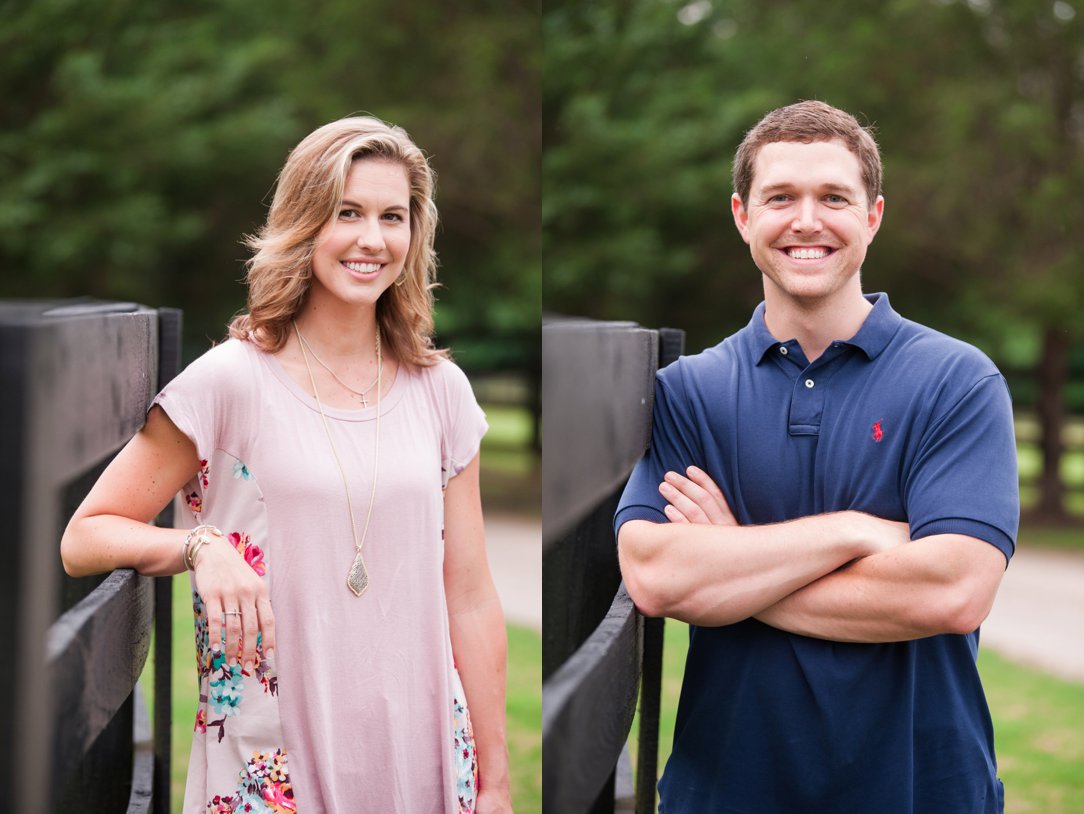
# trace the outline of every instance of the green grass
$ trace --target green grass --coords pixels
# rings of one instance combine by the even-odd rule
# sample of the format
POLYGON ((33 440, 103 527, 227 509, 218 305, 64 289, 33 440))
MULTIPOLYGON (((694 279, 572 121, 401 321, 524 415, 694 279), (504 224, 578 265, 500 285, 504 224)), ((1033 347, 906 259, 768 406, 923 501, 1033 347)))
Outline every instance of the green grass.
POLYGON ((509 662, 508 666, 507 719, 511 778, 515 812, 519 814, 542 814, 542 752, 541 637, 537 632, 509 625, 508 632, 509 662))
MULTIPOLYGON (((508 672, 507 720, 512 787, 515 809, 518 814, 541 814, 541 637, 534 631, 508 626, 509 665, 508 672)), ((173 579, 173 674, 171 787, 172 811, 182 811, 186 773, 196 709, 197 689, 194 638, 188 576, 182 573, 173 579)), ((153 645, 141 682, 149 702, 153 703, 151 690, 153 686, 153 645)))
MULTIPOLYGON (((1012 663, 983 648, 980 652, 979 667, 993 719, 1000 775, 1006 787, 1006 814, 1079 814, 1084 808, 1084 686, 1051 677, 1039 671, 1012 663)), ((667 619, 665 630, 663 675, 659 745, 659 768, 660 774, 672 747, 674 721, 688 643, 687 625, 667 619)), ((633 725, 630 746, 635 767, 635 737, 639 726, 638 716, 633 725)))
POLYGON ((1000 775, 1006 787, 1006 814, 1030 812, 1037 814, 1078 814, 1084 810, 1084 685, 1063 681, 1008 661, 983 648, 980 652, 979 666, 994 722, 995 740, 1000 775))

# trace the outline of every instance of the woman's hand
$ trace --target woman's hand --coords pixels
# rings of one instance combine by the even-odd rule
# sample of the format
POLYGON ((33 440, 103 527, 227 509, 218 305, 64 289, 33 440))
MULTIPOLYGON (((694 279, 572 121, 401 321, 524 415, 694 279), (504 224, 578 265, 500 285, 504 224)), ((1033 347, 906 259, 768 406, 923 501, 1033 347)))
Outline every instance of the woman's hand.
POLYGON ((668 503, 664 510, 669 522, 734 526, 738 524, 726 500, 717 484, 702 470, 694 466, 689 466, 685 476, 675 472, 667 472, 658 489, 668 503))
POLYGON ((242 663, 244 673, 253 673, 258 636, 264 659, 272 659, 275 642, 275 625, 266 583, 229 540, 218 532, 205 532, 208 542, 198 550, 194 569, 196 587, 205 604, 208 626, 209 647, 217 652, 224 648, 228 664, 242 663))
POLYGON ((478 794, 474 810, 475 814, 512 814, 513 810, 511 798, 506 788, 502 791, 490 790, 483 787, 478 794))

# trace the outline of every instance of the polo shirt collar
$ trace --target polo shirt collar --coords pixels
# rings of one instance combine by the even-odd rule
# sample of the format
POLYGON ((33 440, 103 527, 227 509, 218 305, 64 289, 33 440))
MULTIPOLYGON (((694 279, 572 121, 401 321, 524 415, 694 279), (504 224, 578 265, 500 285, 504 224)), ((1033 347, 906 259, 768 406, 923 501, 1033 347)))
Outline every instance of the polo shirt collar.
MULTIPOLYGON (((902 317, 891 307, 888 295, 882 292, 864 295, 873 307, 857 333, 848 339, 838 340, 840 344, 852 346, 862 351, 872 361, 888 344, 902 322, 902 317)), ((759 364, 768 354, 783 344, 768 331, 764 319, 765 303, 761 302, 757 307, 748 326, 750 333, 750 342, 759 364)))

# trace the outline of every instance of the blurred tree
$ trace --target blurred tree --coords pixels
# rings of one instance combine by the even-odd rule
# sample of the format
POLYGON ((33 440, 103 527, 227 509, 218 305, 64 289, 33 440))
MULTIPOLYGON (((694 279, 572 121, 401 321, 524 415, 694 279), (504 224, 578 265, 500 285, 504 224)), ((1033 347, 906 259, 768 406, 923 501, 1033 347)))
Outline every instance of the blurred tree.
POLYGON ((885 160, 886 221, 866 260, 866 289, 891 291, 895 307, 911 317, 975 342, 1004 364, 1038 370, 1037 406, 1043 433, 1044 467, 1041 510, 1048 518, 1064 514, 1059 468, 1068 350, 1084 333, 1073 313, 1084 279, 1083 244, 1069 226, 1084 218, 1084 202, 1072 193, 1084 167, 1080 148, 1084 130, 1082 22, 1069 2, 1036 5, 1028 0, 900 0, 830 4, 801 0, 769 4, 746 0, 604 0, 590 4, 554 3, 543 18, 548 60, 544 81, 544 248, 546 260, 545 308, 605 318, 631 318, 649 325, 672 324, 688 329, 690 350, 712 344, 741 325, 761 295, 759 276, 732 224, 729 211, 731 156, 746 129, 771 108, 802 98, 821 98, 875 124, 885 160))
POLYGON ((341 0, 314 8, 286 0, 168 3, 163 0, 38 0, 4 6, 0 45, 6 55, 0 74, 5 100, 0 116, 0 257, 4 269, 0 296, 40 297, 86 295, 182 306, 190 336, 219 338, 225 321, 244 305, 242 237, 261 223, 275 176, 291 146, 316 126, 351 113, 368 112, 405 127, 431 156, 438 175, 438 203, 443 221, 437 240, 446 290, 439 292, 438 327, 442 340, 455 342, 461 363, 474 369, 529 368, 537 343, 541 277, 539 223, 540 190, 539 9, 535 2, 418 3, 393 5, 341 0))

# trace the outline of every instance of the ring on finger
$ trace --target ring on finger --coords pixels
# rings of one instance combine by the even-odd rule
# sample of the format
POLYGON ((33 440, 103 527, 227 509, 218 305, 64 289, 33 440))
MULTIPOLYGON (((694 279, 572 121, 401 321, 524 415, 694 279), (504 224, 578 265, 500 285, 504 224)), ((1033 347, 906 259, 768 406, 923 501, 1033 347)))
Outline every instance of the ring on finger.
POLYGON ((223 615, 227 616, 232 615, 242 616, 242 612, 238 610, 234 611, 224 611, 223 615))

